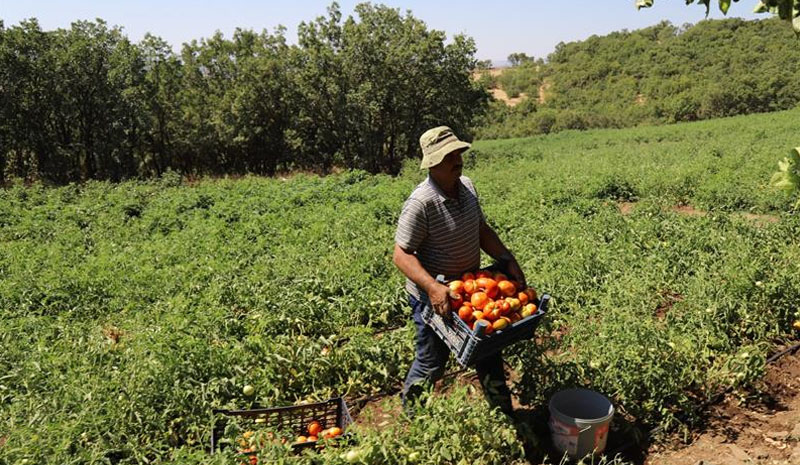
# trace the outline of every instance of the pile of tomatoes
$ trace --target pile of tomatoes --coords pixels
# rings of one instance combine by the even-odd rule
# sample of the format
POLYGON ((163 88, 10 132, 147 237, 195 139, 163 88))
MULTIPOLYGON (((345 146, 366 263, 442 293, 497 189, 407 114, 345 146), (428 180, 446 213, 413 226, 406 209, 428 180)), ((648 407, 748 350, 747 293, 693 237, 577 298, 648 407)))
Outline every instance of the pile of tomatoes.
MULTIPOLYGON (((256 465, 258 462, 257 453, 260 448, 264 446, 267 441, 274 443, 287 444, 289 441, 284 437, 283 439, 271 432, 261 433, 257 433, 253 431, 246 431, 239 437, 238 442, 240 447, 239 453, 247 456, 249 462, 240 462, 240 465, 256 465)), ((311 442, 315 442, 322 439, 332 439, 342 435, 344 431, 339 427, 334 427, 323 429, 322 425, 318 420, 313 420, 307 425, 306 429, 307 435, 298 435, 295 439, 292 445, 311 442)))
POLYGON ((334 427, 326 429, 323 429, 319 421, 313 420, 307 427, 308 435, 300 435, 296 438, 295 443, 315 442, 320 439, 328 439, 338 437, 344 432, 340 427, 334 427))
POLYGON ((536 301, 537 297, 536 291, 530 287, 524 287, 519 283, 509 279, 504 273, 482 270, 475 272, 466 273, 458 280, 454 280, 447 283, 449 287, 449 301, 450 307, 472 330, 480 320, 486 323, 485 334, 490 334, 496 331, 501 331, 516 322, 536 313, 537 309, 536 301))

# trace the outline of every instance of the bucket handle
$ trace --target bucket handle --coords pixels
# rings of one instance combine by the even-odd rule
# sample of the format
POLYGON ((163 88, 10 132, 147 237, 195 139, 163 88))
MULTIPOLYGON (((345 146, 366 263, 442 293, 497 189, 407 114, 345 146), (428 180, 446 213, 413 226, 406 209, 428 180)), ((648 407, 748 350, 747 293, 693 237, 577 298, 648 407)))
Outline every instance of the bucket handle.
MULTIPOLYGON (((578 437, 583 433, 588 430, 591 429, 591 426, 588 426, 584 428, 579 430, 577 433, 578 437)), ((564 436, 571 436, 573 435, 568 433, 552 432, 553 435, 564 436)))
POLYGON ((577 450, 587 450, 594 451, 594 434, 584 434, 592 429, 592 424, 583 428, 578 431, 577 446, 577 450))

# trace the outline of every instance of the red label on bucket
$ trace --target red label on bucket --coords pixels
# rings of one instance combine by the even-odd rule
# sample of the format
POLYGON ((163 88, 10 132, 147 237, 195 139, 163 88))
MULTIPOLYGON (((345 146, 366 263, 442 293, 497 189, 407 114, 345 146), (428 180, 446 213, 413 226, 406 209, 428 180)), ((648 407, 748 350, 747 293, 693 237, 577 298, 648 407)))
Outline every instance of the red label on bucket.
POLYGON ((608 433, 609 429, 609 423, 604 425, 598 426, 596 430, 595 429, 594 444, 595 450, 598 452, 602 452, 605 448, 608 433))
POLYGON ((549 423, 550 428, 552 433, 552 437, 555 447, 562 452, 565 452, 570 455, 574 455, 576 453, 579 430, 575 425, 566 424, 551 416, 549 423))

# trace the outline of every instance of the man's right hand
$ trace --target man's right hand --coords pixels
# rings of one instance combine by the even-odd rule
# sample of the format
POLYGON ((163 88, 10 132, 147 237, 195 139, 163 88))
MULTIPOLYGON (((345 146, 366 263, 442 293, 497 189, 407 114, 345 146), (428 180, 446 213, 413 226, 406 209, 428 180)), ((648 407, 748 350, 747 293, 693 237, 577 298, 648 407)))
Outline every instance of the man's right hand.
POLYGON ((436 281, 428 291, 428 297, 433 308, 436 313, 444 317, 449 316, 450 309, 449 300, 449 287, 436 281))

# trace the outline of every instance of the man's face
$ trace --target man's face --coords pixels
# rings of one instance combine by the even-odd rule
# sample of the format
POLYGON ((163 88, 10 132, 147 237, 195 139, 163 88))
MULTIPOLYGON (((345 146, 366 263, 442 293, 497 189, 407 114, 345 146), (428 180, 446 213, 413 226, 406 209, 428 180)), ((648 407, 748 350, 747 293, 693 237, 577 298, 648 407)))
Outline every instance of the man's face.
POLYGON ((462 154, 465 150, 458 150, 449 154, 437 165, 431 168, 431 170, 435 170, 436 173, 442 176, 458 178, 462 175, 463 163, 462 154))

